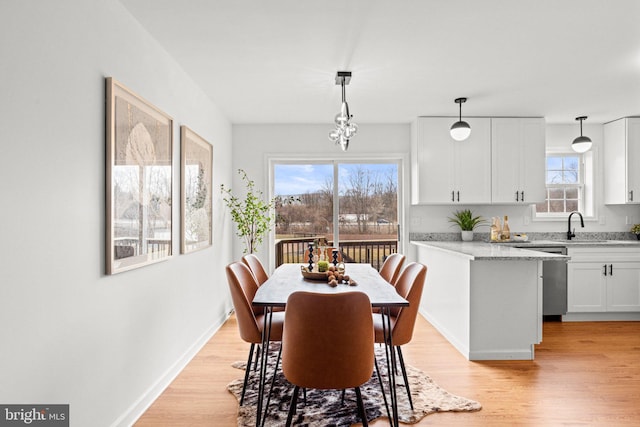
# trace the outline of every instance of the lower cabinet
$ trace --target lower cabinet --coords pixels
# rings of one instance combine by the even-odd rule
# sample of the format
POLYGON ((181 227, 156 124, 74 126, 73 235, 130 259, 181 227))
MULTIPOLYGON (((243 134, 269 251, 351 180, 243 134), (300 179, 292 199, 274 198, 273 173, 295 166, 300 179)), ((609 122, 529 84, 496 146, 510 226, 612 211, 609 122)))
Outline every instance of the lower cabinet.
POLYGON ((568 313, 618 312, 640 312, 640 259, 640 252, 636 249, 623 250, 617 247, 615 251, 609 248, 605 251, 601 248, 583 248, 573 249, 569 248, 571 259, 567 264, 568 296, 568 313))

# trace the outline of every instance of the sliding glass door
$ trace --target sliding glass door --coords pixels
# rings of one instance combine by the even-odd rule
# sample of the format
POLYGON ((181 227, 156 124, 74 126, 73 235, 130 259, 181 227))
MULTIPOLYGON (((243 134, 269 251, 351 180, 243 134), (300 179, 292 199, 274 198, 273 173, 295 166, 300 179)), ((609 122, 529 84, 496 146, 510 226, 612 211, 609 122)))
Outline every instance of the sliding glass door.
POLYGON ((398 188, 399 162, 342 162, 332 161, 298 162, 273 162, 273 190, 279 201, 276 207, 276 238, 275 242, 276 266, 288 262, 305 262, 305 253, 309 242, 338 248, 345 262, 369 262, 377 269, 388 254, 398 251, 399 222, 398 218, 399 194, 398 188))

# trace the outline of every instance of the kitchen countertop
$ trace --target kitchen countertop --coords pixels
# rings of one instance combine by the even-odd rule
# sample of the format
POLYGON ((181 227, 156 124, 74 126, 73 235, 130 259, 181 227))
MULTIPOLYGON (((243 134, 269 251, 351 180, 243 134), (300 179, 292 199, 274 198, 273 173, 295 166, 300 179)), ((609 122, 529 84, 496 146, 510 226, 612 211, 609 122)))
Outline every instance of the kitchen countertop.
POLYGON ((521 248, 517 248, 510 244, 495 244, 484 242, 438 241, 410 241, 414 245, 434 248, 459 256, 472 260, 512 261, 517 260, 521 261, 523 260, 540 261, 570 259, 569 256, 529 250, 521 248))

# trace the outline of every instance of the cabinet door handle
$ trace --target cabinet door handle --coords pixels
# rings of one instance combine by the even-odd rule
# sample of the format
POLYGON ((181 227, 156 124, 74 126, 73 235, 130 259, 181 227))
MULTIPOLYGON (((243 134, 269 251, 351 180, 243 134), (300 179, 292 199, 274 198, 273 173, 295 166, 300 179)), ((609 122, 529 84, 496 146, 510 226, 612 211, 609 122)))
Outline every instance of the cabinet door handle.
POLYGON ((457 191, 457 200, 459 203, 460 199, 460 193, 461 192, 457 191))
POLYGON ((606 263, 603 267, 603 272, 604 276, 607 276, 607 267, 606 263))
POLYGON ((452 202, 455 202, 455 191, 452 191, 452 202))
POLYGON ((519 193, 517 190, 515 193, 516 198, 516 202, 520 201, 519 200, 519 193))
POLYGON ((523 190, 521 193, 521 201, 523 202, 525 201, 524 192, 523 190))
POLYGON ((612 276, 613 274, 613 264, 610 264, 609 267, 609 275, 612 276))
POLYGON ((633 199, 633 190, 632 190, 630 191, 629 192, 629 201, 631 201, 632 203, 633 199))

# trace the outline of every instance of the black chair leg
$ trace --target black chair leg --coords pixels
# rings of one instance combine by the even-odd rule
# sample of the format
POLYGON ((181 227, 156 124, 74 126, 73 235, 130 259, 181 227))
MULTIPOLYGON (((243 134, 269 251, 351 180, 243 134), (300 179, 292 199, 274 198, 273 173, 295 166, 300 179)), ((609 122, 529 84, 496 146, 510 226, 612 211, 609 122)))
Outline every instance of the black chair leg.
POLYGON ((402 353, 400 346, 396 346, 398 354, 402 372, 405 385, 410 405, 412 411, 413 410, 414 410, 410 388, 408 379, 405 365, 402 353))
POLYGON ((341 405, 344 406, 345 395, 346 393, 346 389, 342 389, 341 398, 341 405))
POLYGON ((241 406, 243 405, 246 389, 247 384, 252 360, 255 344, 253 342, 250 347, 249 355, 245 369, 245 374, 242 392, 241 396, 240 405, 241 406))
POLYGON ((368 423, 366 413, 365 411, 363 402, 360 389, 359 387, 355 387, 355 390, 357 399, 358 411, 360 415, 362 422, 363 427, 368 427, 368 423))
POLYGON ((390 410, 385 392, 384 386, 376 358, 374 358, 375 368, 376 373, 381 390, 385 405, 387 413, 388 419, 390 420, 392 419, 390 410))
POLYGON ((256 357, 254 363, 254 371, 258 370, 257 369, 258 362, 260 357, 260 353, 261 347, 260 345, 257 346, 256 357))
POLYGON ((290 427, 292 422, 293 415, 296 411, 297 399, 300 387, 295 385, 292 395, 290 403, 290 406, 286 423, 286 427, 290 427))
POLYGON ((262 424, 260 425, 264 426, 264 423, 267 415, 270 402, 272 393, 274 386, 276 377, 278 370, 279 364, 281 357, 282 350, 282 346, 280 346, 280 350, 279 350, 275 367, 272 378, 267 400, 265 407, 264 405, 265 411, 264 415, 262 418, 262 424))

